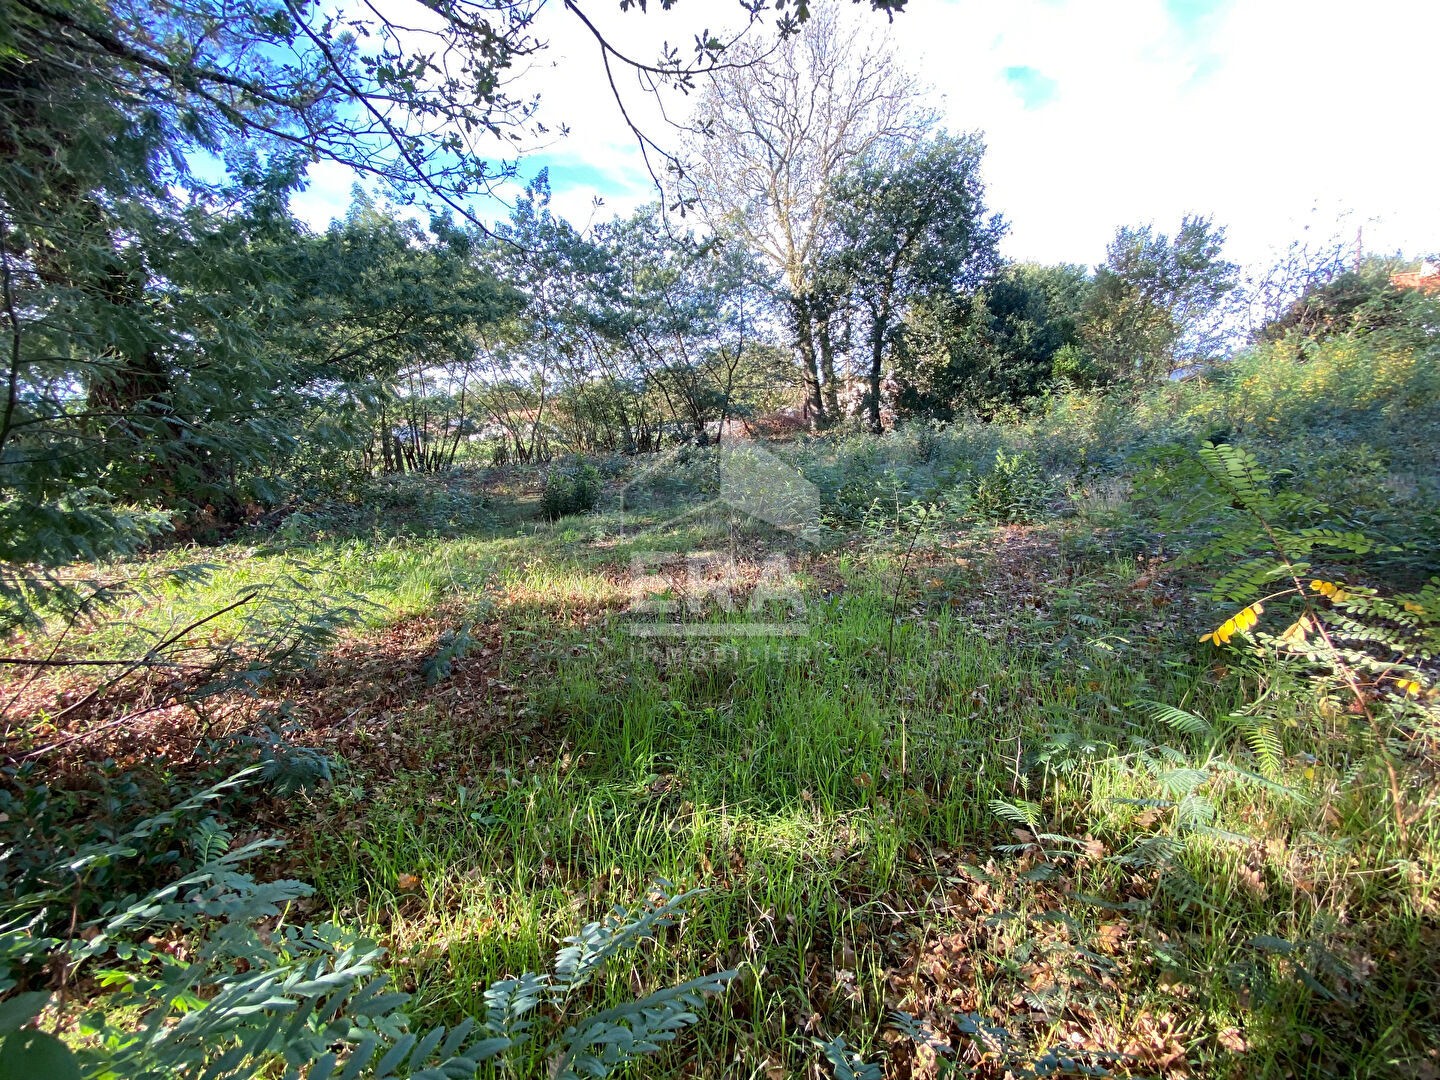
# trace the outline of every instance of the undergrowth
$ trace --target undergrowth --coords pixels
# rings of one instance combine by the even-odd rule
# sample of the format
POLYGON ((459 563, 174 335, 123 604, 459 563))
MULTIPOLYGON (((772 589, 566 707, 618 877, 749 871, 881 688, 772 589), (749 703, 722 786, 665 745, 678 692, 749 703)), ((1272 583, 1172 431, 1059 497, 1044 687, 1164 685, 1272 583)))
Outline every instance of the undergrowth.
MULTIPOLYGON (((320 583, 355 613, 312 658, 320 679, 341 644, 380 668, 372 698, 349 683, 321 687, 344 707, 279 709, 213 766, 268 759, 279 782, 229 817, 195 791, 204 769, 135 761, 91 774, 32 761, 7 777, 5 875, 18 902, 9 1033, 56 1035, 90 1062, 108 1038, 147 1054, 269 970, 338 979, 339 1009, 292 1044, 315 1060, 363 1038, 353 996, 378 972, 408 999, 374 1012, 373 1032, 399 1047, 408 1031, 464 1031, 404 1044, 407 1069, 495 1035, 496 986, 532 996, 535 1037, 489 1075, 536 1076, 575 1066, 587 1022, 648 1015, 665 1037, 633 1038, 633 1076, 941 1075, 1418 1076, 1440 1071, 1440 880, 1436 772, 1436 369, 1433 344, 1374 336, 1264 346, 1197 381, 1114 398, 1065 396, 1010 424, 909 427, 879 438, 834 434, 773 449, 814 484, 825 529, 784 531, 695 504, 716 463, 697 448, 660 473, 609 468, 588 517, 546 521, 543 474, 509 476, 520 496, 434 533, 303 524, 213 550, 168 550, 132 564, 152 580, 54 642, 40 637, 11 646, 74 660, 153 643, 263 582, 267 612, 320 583), (669 636, 636 633, 630 566, 668 553, 669 636), (750 634, 748 597, 776 564, 793 573, 799 596, 773 637, 750 634), (629 963, 593 964, 582 987, 565 961, 638 921, 653 928, 629 963), (122 943, 105 925, 173 888, 122 943), (233 908, 171 910, 175 882, 233 908), (395 638, 413 647, 403 661, 364 650, 395 638)), ((215 621, 189 646, 243 653, 250 627, 237 613, 215 621)), ((251 1020, 231 1031, 248 1064, 285 1049, 246 1042, 251 1020)), ((270 679, 249 689, 274 706, 298 685, 270 679)), ((6 716, 16 732, 54 721, 6 716)), ((36 745, 12 734, 12 760, 36 745)))

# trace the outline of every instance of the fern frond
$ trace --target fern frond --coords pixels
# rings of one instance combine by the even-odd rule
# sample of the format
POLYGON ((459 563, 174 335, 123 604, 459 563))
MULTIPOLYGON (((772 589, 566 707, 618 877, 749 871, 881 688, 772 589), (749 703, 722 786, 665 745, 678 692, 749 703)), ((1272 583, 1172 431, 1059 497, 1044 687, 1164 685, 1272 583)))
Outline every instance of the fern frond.
POLYGON ((880 1065, 865 1062, 859 1054, 851 1051, 843 1037, 838 1034, 827 1042, 812 1040, 831 1065, 834 1073, 835 1080, 882 1080, 884 1073, 880 1065))
POLYGON ((1209 722, 1196 714, 1162 702, 1143 700, 1135 703, 1142 713, 1155 722, 1161 723, 1183 734, 1204 738, 1213 736, 1213 729, 1209 722))
POLYGON ((1251 717, 1235 717, 1240 723, 1245 740, 1258 764, 1262 775, 1272 780, 1280 774, 1283 757, 1283 747, 1278 733, 1270 723, 1251 717))
POLYGON ((1012 802, 1000 799, 992 799, 989 804, 991 811, 998 817, 1013 824, 1032 829, 1037 828, 1041 817, 1041 807, 1026 800, 1012 802))
POLYGON ((1260 465, 1257 459, 1249 452, 1229 444, 1218 444, 1206 442, 1198 452, 1202 464, 1212 478, 1247 509, 1262 515, 1274 504, 1269 489, 1271 477, 1260 465))

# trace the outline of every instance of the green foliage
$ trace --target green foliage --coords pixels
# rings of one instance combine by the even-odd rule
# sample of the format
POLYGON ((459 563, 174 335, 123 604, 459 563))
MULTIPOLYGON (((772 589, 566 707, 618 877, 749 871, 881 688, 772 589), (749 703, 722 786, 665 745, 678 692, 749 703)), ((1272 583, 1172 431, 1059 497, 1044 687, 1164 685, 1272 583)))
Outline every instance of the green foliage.
POLYGON ((1341 270, 1325 280, 1311 284, 1283 312, 1260 328, 1256 339, 1263 343, 1279 342, 1289 337, 1297 346, 1304 341, 1317 341, 1334 335, 1399 328, 1416 323, 1426 309, 1433 310, 1435 301, 1418 290, 1401 288, 1392 283, 1392 276, 1403 269, 1399 260, 1371 257, 1358 266, 1341 270))
POLYGON ((312 790, 333 781, 332 760, 324 753, 314 748, 298 745, 285 736, 294 734, 296 725, 289 718, 290 709, 288 703, 280 709, 284 734, 265 724, 256 734, 237 736, 232 740, 237 747, 255 747, 259 756, 257 779, 283 798, 299 792, 312 790))
MULTIPOLYGON (((60 791, 36 780, 34 764, 6 771, 6 787, 0 790, 0 837, 9 856, 0 866, 0 884, 7 896, 67 893, 77 918, 91 920, 108 899, 150 889, 156 876, 193 868, 192 842, 197 821, 217 800, 235 790, 229 785, 196 802, 184 798, 166 814, 156 805, 179 794, 170 790, 159 791, 109 762, 95 768, 94 790, 60 791), (85 855, 95 846, 121 843, 134 855, 127 859, 89 859, 75 871, 54 875, 77 852, 85 855)), ((35 933, 49 932, 53 928, 48 922, 34 927, 35 933)))
MULTIPOLYGON (((1329 551, 1364 556, 1384 547, 1359 532, 1328 523, 1329 507, 1306 495, 1278 490, 1254 456, 1231 445, 1207 443, 1198 453, 1213 498, 1194 504, 1212 535, 1185 556, 1186 563, 1228 567, 1210 585, 1211 599, 1242 607, 1200 638, 1219 648, 1237 638, 1256 642, 1255 652, 1316 671, 1322 694, 1346 697, 1385 766, 1396 830, 1402 849, 1410 844, 1405 798, 1390 745, 1404 731, 1438 729, 1440 714, 1424 663, 1440 651, 1440 578, 1433 579, 1417 592, 1384 598, 1373 588, 1343 585, 1329 579, 1320 561, 1329 551), (1289 608, 1288 626, 1278 631, 1266 630, 1260 620, 1274 608, 1289 608)), ((1278 775, 1283 749, 1275 729, 1261 718, 1245 725, 1246 740, 1266 776, 1278 775)))
MULTIPOLYGON (((1011 1031, 972 1012, 955 1014, 954 1025, 962 1038, 972 1044, 974 1051, 984 1055, 987 1061, 1002 1067, 1008 1076, 1030 1080, 1056 1076, 1080 1076, 1103 1077, 1112 1075, 1106 1064, 1120 1060, 1119 1055, 1103 1053, 1076 1053, 1063 1046, 1052 1047, 1039 1054, 1031 1053, 1011 1031)), ((917 1046, 927 1048, 938 1060, 937 1076, 957 1075, 965 1067, 959 1062, 962 1051, 931 1029, 930 1025, 902 1011, 890 1014, 890 1027, 917 1046)), ((828 1041, 812 1040, 832 1067, 835 1080, 882 1080, 886 1071, 878 1062, 866 1062, 861 1055, 852 1050, 842 1036, 837 1035, 828 1041)))
MULTIPOLYGON (((504 310, 506 295, 438 222, 435 236, 374 213, 357 217, 324 237, 308 237, 281 207, 297 176, 284 170, 251 178, 249 187, 214 193, 234 205, 222 215, 201 201, 184 206, 129 190, 165 174, 91 176, 75 163, 75 171, 50 178, 58 186, 94 184, 118 201, 102 212, 84 200, 39 198, 32 215, 3 235, 5 289, 18 306, 8 328, 13 375, 0 429, 0 557, 9 565, 49 565, 132 552, 178 519, 200 535, 277 503, 292 484, 343 486, 368 436, 368 409, 380 411, 393 378, 419 355, 434 363, 466 350, 473 327, 504 310)), ((8 171, 0 179, 0 209, 26 197, 24 177, 8 171)), ((4 588, 12 604, 45 585, 43 578, 16 585, 7 571, 4 588)), ((47 169, 74 164, 62 155, 47 158, 47 169)))
MULTIPOLYGON (((281 1069, 285 1077, 437 1080, 472 1076, 481 1063, 540 1050, 558 1077, 601 1076, 658 1048, 695 1020, 705 995, 722 991, 735 971, 692 979, 599 1012, 585 1012, 579 992, 612 961, 668 928, 695 894, 658 895, 636 912, 618 908, 566 940, 551 972, 498 981, 486 993, 486 1017, 412 1033, 404 1010, 410 995, 393 992, 379 969, 385 951, 339 926, 292 926, 282 919, 284 906, 311 893, 297 881, 257 882, 245 865, 279 845, 270 839, 238 844, 208 810, 254 776, 240 774, 108 836, 97 833, 51 863, 38 854, 0 907, 0 990, 38 983, 47 965, 61 956, 71 972, 95 976, 109 991, 74 1019, 80 1038, 74 1047, 29 1026, 53 999, 42 989, 11 996, 0 1019, 0 1060, 16 1068, 46 1066, 48 1075, 166 1077, 179 1074, 242 1078, 281 1069), (155 840, 176 834, 189 834, 189 856, 170 865, 169 882, 140 894, 91 894, 84 906, 75 906, 77 879, 99 887, 119 868, 127 881, 153 874, 155 840), (156 933, 184 942, 184 950, 161 948, 156 933)), ((45 803, 43 789, 23 796, 30 807, 45 803)))
POLYGON ((1016 264, 967 287, 932 293, 909 311, 902 352, 895 369, 900 382, 899 407, 902 415, 951 419, 971 414, 989 420, 1034 403, 1047 393, 1068 388, 1092 389, 1122 383, 1129 391, 1150 384, 1180 366, 1213 357, 1225 344, 1223 300, 1235 286, 1236 266, 1220 258, 1225 233, 1206 218, 1187 217, 1173 239, 1147 226, 1120 229, 1093 277, 1082 267, 1016 264))
POLYGON ((1093 389, 1102 385, 1106 380, 1105 372, 1075 343, 1067 343, 1060 346, 1053 354, 1051 374, 1057 384, 1084 389, 1093 389))
POLYGON ((916 423, 909 425, 878 440, 866 435, 833 433, 807 442, 788 457, 818 490, 827 514, 838 522, 852 526, 865 520, 897 522, 904 508, 916 504, 957 503, 961 486, 976 459, 993 453, 997 432, 980 429, 953 429, 916 423))
MULTIPOLYGON (((21 720, 14 753, 79 736, 121 679, 144 676, 144 706, 197 713, 314 658, 360 610, 329 606, 353 575, 386 601, 373 621, 466 604, 495 576, 511 586, 487 709, 529 725, 477 748, 475 725, 447 727, 457 687, 439 687, 477 639, 467 620, 406 665, 382 725, 359 712, 354 790, 325 792, 331 760, 291 741, 288 710, 195 755, 260 761, 245 779, 276 799, 263 812, 313 814, 321 909, 356 913, 403 943, 417 998, 391 992, 382 949, 345 927, 297 924, 309 887, 254 874, 274 844, 236 840, 235 785, 199 793, 165 776, 74 769, 92 791, 48 790, 21 768, 0 792, 0 1071, 63 1076, 602 1076, 673 1044, 744 957, 755 979, 716 1025, 662 1059, 725 1053, 725 1069, 814 1068, 809 1033, 838 1076, 879 1076, 872 1048, 895 989, 929 998, 925 1021, 895 1014, 889 1025, 952 1068, 1073 1076, 1109 1060, 1050 1046, 1062 1027, 1148 1049, 1152 1017, 1175 1017, 1176 1057, 1124 1066, 1286 1074, 1421 1068, 1436 1034, 1422 1000, 1435 869, 1431 758, 1440 627, 1437 374, 1434 303, 1366 281, 1312 290, 1255 347, 1182 387, 1154 377, 1213 351, 1213 317, 1231 282, 1216 228, 1189 218, 1175 238, 1122 229, 1094 280, 1079 268, 995 267, 974 139, 886 140, 844 179, 812 246, 841 256, 777 283, 723 227, 706 239, 670 236, 657 208, 582 234, 551 214, 539 180, 494 240, 437 217, 425 229, 359 198, 347 221, 315 237, 285 211, 309 159, 335 159, 460 200, 504 176, 474 159, 460 130, 499 134, 528 108, 496 88, 529 24, 526 2, 431 10, 443 75, 395 24, 307 8, 23 3, 0 29, 0 238, 11 383, 0 426, 0 591, 17 667, 45 655, 115 671, 21 720), (766 343, 777 296, 833 395, 835 362, 862 360, 866 419, 879 428, 884 367, 904 374, 902 409, 955 422, 801 442, 789 451, 854 542, 802 557, 815 631, 775 649, 743 640, 679 661, 550 611, 614 594, 611 519, 563 531, 520 526, 497 537, 475 475, 447 469, 469 449, 530 465, 572 448, 621 456, 692 442, 654 484, 656 500, 713 482, 717 426, 779 404, 794 358, 766 343), (169 531, 208 542, 282 504, 292 511, 261 551, 228 549, 207 583, 179 548, 115 569, 169 531), (659 877, 724 883, 708 896, 664 894, 586 925, 542 971, 559 925, 659 877), (966 536, 955 518, 1043 523, 1064 476, 1079 514, 1017 537, 966 536), (1217 608, 1199 647, 1182 587, 1199 576, 1217 608), (1234 1025, 1251 1039, 1238 1064, 1212 1044, 1234 1025), (408 754, 372 770, 363 752, 393 738, 408 754)), ((549 470, 541 507, 551 517, 598 508, 602 473, 577 458, 549 470)), ((736 531, 654 513, 667 546, 742 544, 736 531)))
POLYGON ((968 490, 968 512, 977 520, 990 524, 1032 524, 1047 515, 1054 492, 1053 486, 1043 474, 1036 458, 1030 453, 1009 453, 998 450, 991 469, 974 477, 970 482, 968 490))
POLYGON ((884 1072, 881 1066, 875 1063, 866 1063, 861 1055, 851 1050, 842 1036, 836 1035, 828 1041, 812 1040, 831 1066, 836 1080, 882 1080, 884 1072))
POLYGON ((466 535, 494 527, 495 518, 488 499, 476 489, 478 476, 467 468, 457 468, 438 474, 389 474, 359 477, 346 484, 341 495, 320 492, 284 517, 278 528, 279 535, 289 542, 323 542, 352 537, 383 536, 433 537, 466 535))
POLYGON ((103 491, 80 491, 49 504, 37 505, 13 498, 0 503, 0 619, 0 632, 39 627, 54 610, 84 611, 114 589, 89 575, 57 571, 77 557, 96 560, 109 556, 133 554, 147 542, 171 530, 170 516, 162 512, 115 508, 103 491))
POLYGON ((542 495, 542 511, 547 518, 554 520, 564 516, 590 512, 598 505, 603 489, 601 477, 593 465, 577 459, 550 467, 545 474, 542 495))
POLYGON ((442 633, 440 639, 440 648, 425 660, 421 670, 427 686, 432 686, 449 678, 453 671, 455 661, 463 658, 475 647, 476 643, 469 624, 465 624, 453 630, 448 630, 442 633))
POLYGON ((1064 378, 1077 385, 1088 385, 1082 374, 1093 367, 1075 346, 1078 316, 1091 285, 1085 268, 1021 263, 1008 266, 977 291, 940 295, 915 308, 908 317, 898 375, 902 385, 897 404, 902 415, 948 419, 971 415, 987 420, 1035 399, 1047 391, 1054 380, 1064 378))
POLYGON ((881 431, 879 384, 885 367, 899 346, 907 311, 928 297, 972 290, 992 273, 997 261, 996 246, 1006 227, 999 215, 987 212, 979 166, 985 149, 978 135, 953 136, 943 133, 898 151, 877 152, 834 181, 830 200, 838 208, 839 255, 822 274, 837 293, 836 306, 843 306, 846 296, 861 313, 859 333, 869 385, 864 398, 864 416, 872 432, 881 431))
POLYGON ((1221 257, 1226 232, 1209 218, 1187 215, 1172 238, 1148 225, 1118 228, 1082 309, 1079 337, 1084 349, 1114 380, 1143 382, 1165 377, 1178 365, 1211 356, 1217 349, 1215 317, 1220 300, 1235 287, 1238 268, 1221 257))

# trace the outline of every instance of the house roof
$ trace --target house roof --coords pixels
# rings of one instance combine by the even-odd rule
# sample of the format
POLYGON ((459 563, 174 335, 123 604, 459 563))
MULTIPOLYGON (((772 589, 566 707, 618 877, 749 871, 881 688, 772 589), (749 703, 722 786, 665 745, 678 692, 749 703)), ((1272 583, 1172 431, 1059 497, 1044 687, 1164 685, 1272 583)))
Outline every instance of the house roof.
POLYGON ((1418 271, 1410 273, 1398 273, 1391 276, 1391 283, 1399 288, 1409 288, 1418 289, 1426 294, 1440 293, 1440 273, 1431 264, 1427 264, 1418 271))

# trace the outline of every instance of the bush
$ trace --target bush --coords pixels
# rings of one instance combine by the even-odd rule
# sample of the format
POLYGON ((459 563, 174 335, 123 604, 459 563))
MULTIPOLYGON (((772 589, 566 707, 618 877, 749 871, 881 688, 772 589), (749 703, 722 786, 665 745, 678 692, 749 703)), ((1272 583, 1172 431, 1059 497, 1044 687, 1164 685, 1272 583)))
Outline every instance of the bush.
MULTIPOLYGON (((880 438, 867 434, 832 435, 816 439, 793 458, 804 477, 816 485, 828 515, 838 522, 854 524, 871 515, 877 502, 898 512, 903 507, 940 500, 970 468, 976 449, 970 431, 918 423, 906 425, 880 438)), ((990 431, 981 432, 986 449, 994 449, 990 431)))
POLYGON ((357 479, 342 499, 328 499, 305 504, 285 517, 278 530, 282 537, 292 542, 320 541, 342 537, 393 535, 433 537, 458 535, 493 526, 494 519, 484 495, 477 491, 475 474, 461 467, 442 473, 391 474, 357 479))
POLYGON ((1036 522, 1044 516, 1053 491, 1052 486, 1042 474, 1034 455, 1027 452, 1013 454, 998 450, 991 470, 973 479, 969 486, 969 512, 976 519, 989 524, 1027 524, 1036 522))
POLYGON ((1287 338, 1319 340, 1332 335, 1402 326, 1414 321, 1429 300, 1421 291, 1403 289, 1392 282, 1392 274, 1404 267, 1400 261, 1391 259, 1371 259, 1359 267, 1343 271, 1325 283, 1306 290, 1284 313, 1261 328, 1257 336, 1262 343, 1282 342, 1287 338))
POLYGON ((542 497, 542 507, 545 518, 555 520, 568 515, 583 513, 594 510, 599 501, 602 490, 602 481, 599 471, 591 464, 576 459, 554 466, 546 472, 542 497))

